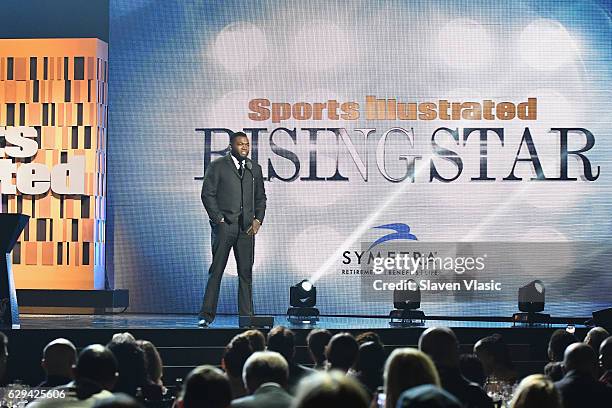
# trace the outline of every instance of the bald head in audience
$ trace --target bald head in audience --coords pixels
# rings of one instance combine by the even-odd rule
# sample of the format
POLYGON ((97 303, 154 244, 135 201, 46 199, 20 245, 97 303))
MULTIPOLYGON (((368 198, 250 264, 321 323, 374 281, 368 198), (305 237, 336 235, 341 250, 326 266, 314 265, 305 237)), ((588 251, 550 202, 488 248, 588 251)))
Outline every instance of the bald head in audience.
POLYGON ((600 365, 603 370, 612 370, 612 336, 606 339, 601 343, 599 351, 599 359, 600 365))
POLYGON ((597 375, 597 356, 592 347, 584 343, 574 343, 566 348, 564 355, 564 360, 563 362, 566 372, 575 371, 583 374, 587 374, 595 378, 597 375))
MULTIPOLYGON (((61 378, 69 380, 73 378, 73 366, 75 365, 77 358, 77 353, 76 348, 72 342, 64 338, 59 338, 50 342, 43 350, 43 357, 41 363, 41 365, 45 372, 47 377, 47 381, 61 378)), ((56 384, 46 384, 44 385, 52 387, 67 383, 68 381, 56 384)))

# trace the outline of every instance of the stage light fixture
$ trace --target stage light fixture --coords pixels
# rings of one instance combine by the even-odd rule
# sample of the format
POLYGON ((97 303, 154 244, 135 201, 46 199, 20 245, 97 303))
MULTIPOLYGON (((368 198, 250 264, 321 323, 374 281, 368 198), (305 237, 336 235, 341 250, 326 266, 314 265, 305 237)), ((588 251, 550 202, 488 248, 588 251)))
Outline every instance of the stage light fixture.
POLYGON ((537 324, 550 322, 550 314, 538 313, 544 310, 545 304, 545 286, 541 280, 534 280, 528 284, 519 288, 518 295, 518 308, 523 313, 515 313, 513 316, 513 322, 518 323, 537 324))
POLYGON ((409 279, 405 284, 406 289, 394 290, 393 295, 394 310, 389 313, 390 320, 389 324, 393 326, 408 326, 423 325, 425 322, 425 315, 423 311, 419 310, 421 303, 421 291, 416 281, 409 279))
POLYGON ((287 318, 291 323, 300 324, 309 324, 316 323, 319 319, 319 310, 315 307, 316 303, 316 287, 309 280, 305 279, 297 284, 290 287, 290 307, 287 311, 287 318))

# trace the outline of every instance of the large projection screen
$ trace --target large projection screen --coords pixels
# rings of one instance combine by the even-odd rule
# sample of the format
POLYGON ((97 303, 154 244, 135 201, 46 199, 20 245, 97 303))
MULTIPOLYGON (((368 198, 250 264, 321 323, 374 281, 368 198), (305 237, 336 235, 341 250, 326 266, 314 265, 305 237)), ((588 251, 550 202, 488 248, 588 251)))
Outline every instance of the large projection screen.
MULTIPOLYGON (((107 274, 115 288, 129 288, 133 312, 196 313, 199 309, 211 258, 210 226, 199 196, 205 167, 227 148, 229 131, 246 130, 265 176, 269 208, 255 247, 254 294, 256 313, 282 314, 287 310, 289 286, 309 277, 316 283, 321 314, 385 315, 392 306, 392 292, 374 290, 371 252, 419 252, 442 258, 481 257, 485 268, 431 275, 433 281, 460 283, 462 291, 424 290, 422 309, 432 315, 508 315, 517 310, 517 288, 539 278, 546 286, 546 310, 554 315, 583 316, 610 303, 612 280, 610 273, 612 188, 610 174, 612 106, 612 21, 603 1, 549 1, 487 2, 461 1, 153 1, 111 0, 109 53, 108 236, 107 274), (477 291, 461 286, 472 280, 500 283, 497 289, 477 291), (372 245, 390 233, 395 239, 372 245)), ((231 257, 221 290, 219 313, 236 313, 237 270, 231 257)), ((388 281, 425 276, 384 275, 388 281)))

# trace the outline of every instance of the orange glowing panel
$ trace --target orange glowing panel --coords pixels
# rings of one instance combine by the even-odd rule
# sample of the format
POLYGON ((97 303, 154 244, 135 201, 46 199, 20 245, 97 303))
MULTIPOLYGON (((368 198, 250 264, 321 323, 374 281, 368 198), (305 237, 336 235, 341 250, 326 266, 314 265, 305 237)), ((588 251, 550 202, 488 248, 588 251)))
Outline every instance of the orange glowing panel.
POLYGON ((26 79, 26 59, 22 57, 22 58, 16 57, 18 58, 14 58, 14 79, 18 81, 25 81, 26 79))
POLYGON ((15 103, 16 101, 16 81, 6 81, 5 84, 5 102, 8 103, 15 103))
POLYGON ((36 265, 37 263, 37 243, 35 242, 26 242, 25 245, 25 263, 28 265, 36 265))
POLYGON ((54 242, 43 242, 42 245, 42 264, 45 265, 54 265, 55 261, 54 260, 54 242))
MULTIPOLYGON (((104 191, 96 191, 94 181, 99 179, 105 184, 105 168, 104 139, 107 114, 106 92, 108 45, 98 39, 0 39, 0 126, 7 126, 7 112, 14 112, 9 118, 10 125, 40 126, 40 149, 31 161, 51 167, 65 162, 76 155, 85 156, 86 180, 89 211, 81 207, 82 197, 61 196, 49 192, 35 196, 19 195, 19 211, 31 216, 27 233, 21 236, 21 257, 13 266, 17 288, 78 289, 96 289, 93 282, 105 282, 96 277, 100 272, 104 273, 103 256, 94 257, 94 246, 104 251, 105 231, 94 235, 94 225, 105 225, 105 208, 97 208, 96 203, 105 203, 104 191), (13 74, 10 80, 7 76, 7 58, 13 58, 13 74), (82 252, 86 241, 90 256, 87 264, 83 264, 82 252), (41 219, 45 220, 45 235, 39 235, 36 227, 41 219), (77 124, 77 104, 82 104, 82 124, 77 124), (75 65, 85 63, 79 77, 75 79, 75 65), (85 143, 85 126, 91 126, 91 138, 85 143), (30 60, 36 58, 36 73, 30 73, 30 60), (73 125, 78 128, 73 141, 73 125), (58 258, 58 249, 62 255, 58 258), (66 81, 70 81, 69 89, 66 81)), ((17 196, 9 196, 8 209, 14 212, 18 209, 17 196)))
POLYGON ((94 224, 94 220, 92 219, 83 219, 82 222, 82 235, 83 235, 80 240, 84 242, 94 242, 93 236, 94 224))

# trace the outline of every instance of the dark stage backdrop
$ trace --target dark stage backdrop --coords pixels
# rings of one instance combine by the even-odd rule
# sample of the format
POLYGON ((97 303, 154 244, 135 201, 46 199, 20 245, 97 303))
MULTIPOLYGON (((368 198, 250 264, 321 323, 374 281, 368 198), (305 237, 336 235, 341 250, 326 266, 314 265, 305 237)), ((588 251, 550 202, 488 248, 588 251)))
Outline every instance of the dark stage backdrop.
MULTIPOLYGON (((288 286, 309 277, 318 285, 318 308, 325 314, 382 314, 391 308, 391 290, 381 285, 411 278, 423 284, 423 310, 432 315, 508 315, 516 310, 517 288, 537 278, 546 285, 547 311, 557 315, 584 315, 609 303, 612 284, 610 276, 612 187, 610 168, 612 103, 612 28, 610 10, 604 2, 548 1, 479 2, 463 0, 433 1, 184 1, 110 0, 110 97, 108 163, 108 275, 115 288, 129 288, 133 312, 197 313, 211 260, 210 229, 200 198, 201 178, 206 165, 228 145, 227 132, 246 129, 255 148, 254 157, 265 169, 268 213, 256 245, 254 292, 257 313, 284 313, 288 305, 288 286), (440 259, 440 267, 411 274, 410 268, 394 266, 377 275, 374 258, 394 258, 389 252, 440 259), (467 285, 475 279, 489 288, 467 285)), ((237 281, 233 259, 222 286, 219 312, 235 314, 237 281)))

